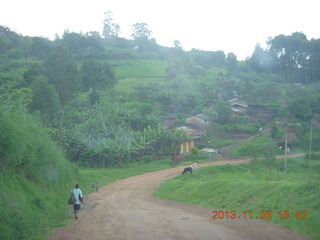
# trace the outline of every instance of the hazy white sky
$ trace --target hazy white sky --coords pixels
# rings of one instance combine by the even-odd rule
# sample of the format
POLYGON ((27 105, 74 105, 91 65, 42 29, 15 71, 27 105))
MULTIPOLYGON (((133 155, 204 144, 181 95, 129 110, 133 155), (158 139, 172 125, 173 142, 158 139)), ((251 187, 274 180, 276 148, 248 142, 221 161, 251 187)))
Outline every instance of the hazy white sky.
POLYGON ((53 40, 56 34, 61 35, 65 29, 74 32, 80 32, 97 31, 102 33, 104 14, 107 11, 113 12, 114 21, 120 25, 121 37, 130 38, 132 25, 139 22, 146 22, 152 33, 151 37, 157 40, 158 44, 171 47, 174 40, 179 40, 185 50, 197 49, 214 51, 221 50, 227 53, 232 52, 237 55, 239 60, 244 59, 252 54, 256 44, 260 43, 264 48, 268 38, 281 34, 289 35, 293 32, 297 31, 305 33, 309 39, 314 38, 320 38, 320 16, 319 12, 320 6, 320 0, 210 0, 93 0, 1 0, 0 9, 0 25, 6 26, 23 35, 48 37, 53 40))

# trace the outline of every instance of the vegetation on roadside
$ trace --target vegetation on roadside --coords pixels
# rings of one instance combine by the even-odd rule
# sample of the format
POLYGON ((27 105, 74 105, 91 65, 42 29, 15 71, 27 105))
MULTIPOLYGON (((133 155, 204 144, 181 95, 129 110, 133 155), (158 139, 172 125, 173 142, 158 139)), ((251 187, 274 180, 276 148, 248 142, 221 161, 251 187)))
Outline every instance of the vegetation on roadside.
POLYGON ((29 114, 24 111, 20 105, 5 103, 0 105, 0 195, 0 239, 44 239, 48 233, 48 227, 56 227, 68 217, 68 212, 66 204, 68 192, 65 190, 71 188, 69 184, 78 180, 80 176, 76 166, 71 164, 64 156, 57 144, 50 138, 46 129, 42 128, 39 122, 29 114))
POLYGON ((161 184, 154 194, 154 196, 166 199, 203 206, 226 211, 236 211, 237 214, 243 217, 243 211, 247 211, 247 218, 250 218, 249 211, 252 211, 253 218, 260 217, 260 211, 263 217, 266 211, 272 211, 272 217, 263 219, 275 223, 316 239, 320 239, 319 229, 320 221, 318 216, 318 212, 320 205, 320 162, 319 158, 313 159, 311 171, 309 175, 306 159, 302 158, 289 158, 288 173, 278 170, 284 167, 284 159, 268 159, 258 160, 244 164, 238 165, 213 166, 204 168, 196 169, 192 175, 180 175, 161 184), (291 213, 290 218, 282 215, 288 210, 291 213), (307 217, 302 219, 302 211, 307 211, 307 217), (279 211, 283 211, 280 217, 279 211))

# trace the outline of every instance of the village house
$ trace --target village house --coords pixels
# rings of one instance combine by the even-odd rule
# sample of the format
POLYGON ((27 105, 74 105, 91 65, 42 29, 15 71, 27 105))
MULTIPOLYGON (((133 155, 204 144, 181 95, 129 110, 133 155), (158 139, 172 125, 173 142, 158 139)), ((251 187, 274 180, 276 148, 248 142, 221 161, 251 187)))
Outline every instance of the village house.
POLYGON ((196 145, 200 140, 201 136, 205 135, 206 131, 205 132, 205 128, 209 125, 210 119, 207 115, 203 114, 198 114, 196 115, 186 119, 186 123, 182 126, 178 127, 178 129, 185 131, 187 134, 187 139, 181 143, 180 154, 185 154, 191 152, 191 148, 195 147, 196 145))
POLYGON ((189 124, 194 124, 198 126, 202 126, 204 127, 208 126, 210 122, 210 118, 207 115, 203 114, 198 114, 196 115, 186 119, 186 123, 189 124))
POLYGON ((204 135, 206 135, 206 128, 209 124, 210 123, 210 119, 207 115, 203 114, 198 114, 196 115, 186 119, 186 123, 184 125, 191 129, 195 130, 195 135, 200 137, 204 135))
POLYGON ((244 101, 241 100, 237 98, 235 98, 228 101, 230 103, 232 112, 233 112, 232 116, 235 117, 241 115, 239 116, 247 115, 248 104, 244 101))
POLYGON ((189 136, 186 140, 181 143, 180 152, 180 154, 186 154, 190 153, 192 148, 196 146, 197 142, 199 139, 199 137, 195 136, 189 136))

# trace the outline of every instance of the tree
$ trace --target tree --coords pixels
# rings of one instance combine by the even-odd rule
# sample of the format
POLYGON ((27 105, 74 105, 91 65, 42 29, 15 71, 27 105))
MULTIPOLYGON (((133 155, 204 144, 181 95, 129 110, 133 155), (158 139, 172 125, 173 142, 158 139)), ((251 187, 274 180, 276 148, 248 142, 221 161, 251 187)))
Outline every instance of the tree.
POLYGON ((304 82, 306 78, 310 63, 310 44, 307 39, 305 34, 299 32, 295 32, 288 36, 282 34, 268 40, 268 45, 269 51, 275 62, 275 71, 284 75, 286 81, 293 81, 304 82))
POLYGON ((231 107, 229 102, 224 101, 220 101, 215 105, 214 109, 217 113, 217 120, 221 122, 228 122, 232 113, 231 107))
POLYGON ((141 39, 149 39, 150 34, 151 36, 152 31, 148 29, 148 24, 143 22, 141 23, 137 23, 132 26, 132 32, 133 30, 132 36, 134 40, 141 39))
POLYGON ((53 122, 54 120, 58 120, 59 115, 61 110, 60 107, 59 97, 53 85, 49 83, 47 78, 43 76, 37 76, 35 80, 32 82, 31 87, 33 94, 33 98, 30 107, 32 111, 40 111, 40 112, 45 120, 46 121, 53 122))
POLYGON ((3 51, 8 51, 15 48, 19 46, 22 40, 22 36, 21 36, 13 31, 11 31, 8 27, 0 25, 0 53, 5 52, 3 51))
POLYGON ((115 74, 110 66, 110 65, 102 63, 101 61, 91 59, 89 60, 85 60, 81 68, 82 82, 85 90, 89 90, 89 88, 95 89, 102 88, 102 89, 107 87, 112 88, 113 88, 116 82, 115 74))
POLYGON ((28 85, 33 81, 34 81, 36 77, 42 75, 43 70, 43 66, 40 63, 36 62, 32 62, 28 68, 23 74, 24 80, 28 85))
POLYGON ((229 73, 234 73, 237 69, 237 57, 234 53, 230 52, 231 53, 228 53, 226 60, 226 67, 229 73))
POLYGON ((183 50, 181 43, 179 40, 174 40, 173 42, 174 48, 179 50, 183 50))
POLYGON ((190 53, 194 61, 205 68, 209 68, 215 66, 221 66, 225 65, 225 59, 226 57, 223 51, 215 51, 217 52, 210 51, 206 51, 194 49, 192 49, 190 53))
POLYGON ((28 49, 28 55, 34 57, 40 58, 42 59, 46 57, 50 52, 52 45, 52 44, 50 41, 50 40, 40 37, 32 37, 31 39, 31 43, 28 49))
POLYGON ((289 93, 290 97, 288 98, 291 100, 288 105, 288 110, 296 117, 303 120, 309 120, 312 116, 312 106, 314 101, 314 97, 312 95, 311 91, 307 89, 293 89, 293 91, 289 93))
POLYGON ((320 39, 312 39, 310 42, 311 54, 309 61, 310 59, 310 64, 309 75, 310 81, 316 81, 320 82, 320 60, 320 39))
POLYGON ((251 57, 248 62, 249 62, 250 69, 253 71, 260 72, 268 72, 271 70, 272 66, 272 59, 268 52, 264 51, 261 47, 260 44, 257 44, 253 53, 251 57))
POLYGON ((61 39, 57 39, 56 42, 61 43, 66 47, 67 47, 70 52, 78 59, 92 57, 96 58, 102 55, 104 50, 100 43, 101 42, 101 38, 98 32, 89 32, 85 34, 80 33, 70 32, 67 30, 65 30, 61 39))
POLYGON ((103 21, 103 36, 106 38, 118 37, 118 36, 120 32, 120 26, 116 23, 114 22, 113 15, 110 11, 104 12, 105 18, 103 21))
POLYGON ((44 62, 45 71, 45 76, 49 79, 49 83, 54 85, 59 95, 60 99, 62 105, 65 105, 71 98, 75 92, 81 89, 81 84, 79 74, 76 65, 72 56, 66 48, 61 46, 56 46, 51 52, 48 58, 44 62))

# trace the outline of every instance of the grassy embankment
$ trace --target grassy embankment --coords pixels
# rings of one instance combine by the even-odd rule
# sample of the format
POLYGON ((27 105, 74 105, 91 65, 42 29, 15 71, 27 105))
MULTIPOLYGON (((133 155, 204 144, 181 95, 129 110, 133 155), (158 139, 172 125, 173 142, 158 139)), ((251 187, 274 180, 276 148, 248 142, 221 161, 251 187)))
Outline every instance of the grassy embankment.
POLYGON ((319 214, 320 202, 320 160, 318 155, 317 160, 312 160, 311 174, 309 176, 305 158, 290 158, 288 162, 288 173, 280 172, 278 169, 283 167, 283 159, 258 160, 248 163, 240 165, 233 165, 217 166, 202 168, 195 170, 193 175, 182 175, 164 182, 154 194, 157 197, 165 199, 198 205, 226 211, 233 211, 242 216, 243 211, 252 211, 252 218, 260 217, 260 210, 263 217, 267 210, 272 211, 272 217, 265 220, 278 224, 316 239, 320 239, 320 234, 319 230, 320 222, 319 214), (280 218, 279 211, 286 211, 290 211, 290 218, 286 219, 284 217, 280 218), (294 215, 294 211, 307 211, 307 219, 298 218, 304 214, 294 215))

